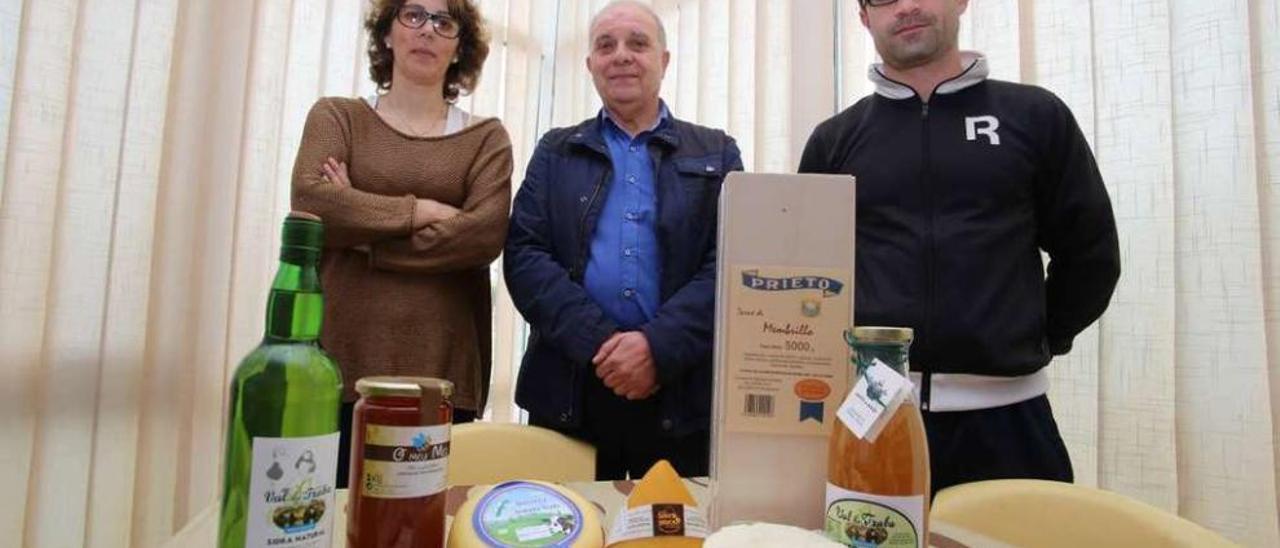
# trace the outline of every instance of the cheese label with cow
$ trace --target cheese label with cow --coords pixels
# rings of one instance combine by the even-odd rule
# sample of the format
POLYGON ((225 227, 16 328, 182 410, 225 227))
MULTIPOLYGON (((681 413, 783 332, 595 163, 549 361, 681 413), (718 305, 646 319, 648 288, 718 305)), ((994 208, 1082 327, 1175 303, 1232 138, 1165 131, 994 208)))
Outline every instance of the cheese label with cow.
POLYGON ((583 516, 577 505, 556 491, 542 485, 523 482, 510 482, 497 486, 480 501, 473 516, 475 529, 485 541, 510 546, 524 546, 569 547, 580 533, 583 516))

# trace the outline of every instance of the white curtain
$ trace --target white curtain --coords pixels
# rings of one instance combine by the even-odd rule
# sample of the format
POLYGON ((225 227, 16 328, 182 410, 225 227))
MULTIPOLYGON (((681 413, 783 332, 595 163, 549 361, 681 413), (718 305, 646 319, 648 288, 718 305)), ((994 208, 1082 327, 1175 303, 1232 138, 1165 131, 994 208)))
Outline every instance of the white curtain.
MULTIPOLYGON (((156 546, 217 501, 226 382, 237 361, 261 336, 264 297, 274 265, 279 225, 288 204, 288 178, 306 110, 318 96, 371 94, 361 21, 366 0, 0 0, 0 379, 0 532, 0 546, 156 546)), ((1108 316, 1078 340, 1072 355, 1053 364, 1053 400, 1082 483, 1100 485, 1168 508, 1252 546, 1280 545, 1276 513, 1280 362, 1280 195, 1280 75, 1279 0, 972 0, 961 40, 991 56, 996 77, 1048 86, 1071 105, 1095 149, 1119 216, 1125 272, 1108 316)), ((738 139, 748 170, 791 172, 812 126, 870 91, 862 74, 875 55, 851 0, 651 0, 666 23, 672 59, 662 94, 678 117, 726 129, 738 139)), ((513 138, 518 184, 533 144, 545 130, 591 117, 600 106, 585 69, 587 22, 604 0, 480 0, 494 43, 479 89, 461 105, 477 114, 501 116, 513 138)), ((493 421, 520 420, 511 393, 526 331, 495 274, 493 421)))
MULTIPOLYGON (((0 504, 0 546, 157 546, 217 501, 226 387, 236 363, 261 337, 265 294, 275 265, 279 225, 288 206, 288 180, 306 111, 318 96, 371 94, 361 21, 366 2, 353 0, 5 0, 0 3, 0 289, 0 478, 7 492, 0 504)), ((486 0, 495 44, 480 92, 463 103, 478 113, 502 116, 512 134, 519 163, 540 130, 537 96, 554 21, 554 2, 486 0)), ((501 289, 495 331, 511 362, 514 315, 501 289)), ((497 391, 509 393, 510 376, 496 378, 497 391)))
MULTIPOLYGON (((1067 101, 1092 145, 1115 207, 1122 250, 1122 277, 1108 312, 1098 324, 1079 337, 1071 354, 1052 363, 1051 399, 1075 464, 1077 482, 1126 494, 1177 513, 1249 546, 1280 546, 1277 500, 1280 452, 1280 226, 1280 37, 1280 3, 1275 0, 972 0, 961 29, 961 45, 987 53, 995 78, 1041 85, 1067 101)), ((842 48, 846 104, 869 91, 861 76, 875 52, 856 20, 856 1, 843 1, 850 29, 842 48)))

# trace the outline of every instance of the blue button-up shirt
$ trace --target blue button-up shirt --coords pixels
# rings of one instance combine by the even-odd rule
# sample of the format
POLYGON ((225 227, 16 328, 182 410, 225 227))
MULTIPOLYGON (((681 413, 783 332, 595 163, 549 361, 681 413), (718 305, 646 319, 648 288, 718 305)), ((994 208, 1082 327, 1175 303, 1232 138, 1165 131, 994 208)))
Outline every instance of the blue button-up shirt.
POLYGON ((632 138, 612 120, 606 110, 601 109, 600 118, 612 165, 612 181, 601 210, 584 275, 584 288, 609 317, 623 329, 635 329, 645 324, 656 315, 660 302, 661 259, 657 236, 657 210, 654 165, 647 146, 655 130, 669 122, 670 114, 664 103, 654 126, 632 138))

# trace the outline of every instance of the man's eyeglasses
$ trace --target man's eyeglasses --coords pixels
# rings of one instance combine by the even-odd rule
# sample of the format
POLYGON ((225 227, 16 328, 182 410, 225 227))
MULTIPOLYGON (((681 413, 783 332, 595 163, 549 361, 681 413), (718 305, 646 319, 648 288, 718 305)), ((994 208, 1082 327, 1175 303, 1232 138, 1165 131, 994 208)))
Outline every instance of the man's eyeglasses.
POLYGON ((458 37, 460 33, 460 26, 454 18, 446 14, 430 12, 418 5, 406 5, 400 9, 397 15, 397 19, 403 26, 413 29, 420 29, 429 22, 436 34, 448 39, 453 39, 458 37))
POLYGON ((869 6, 872 7, 880 7, 890 5, 895 3, 899 0, 859 0, 864 8, 869 6))

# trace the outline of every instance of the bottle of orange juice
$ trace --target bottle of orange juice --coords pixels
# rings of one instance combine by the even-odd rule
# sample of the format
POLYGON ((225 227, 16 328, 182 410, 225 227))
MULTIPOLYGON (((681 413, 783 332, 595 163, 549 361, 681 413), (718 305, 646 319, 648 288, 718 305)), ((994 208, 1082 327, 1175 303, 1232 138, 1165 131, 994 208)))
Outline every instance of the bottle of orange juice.
POLYGON ((908 355, 914 332, 909 328, 883 327, 856 327, 844 335, 851 348, 854 386, 837 413, 840 421, 832 430, 829 447, 825 526, 828 537, 845 545, 861 547, 923 547, 927 545, 927 519, 930 488, 928 446, 923 422, 908 375, 908 355))

